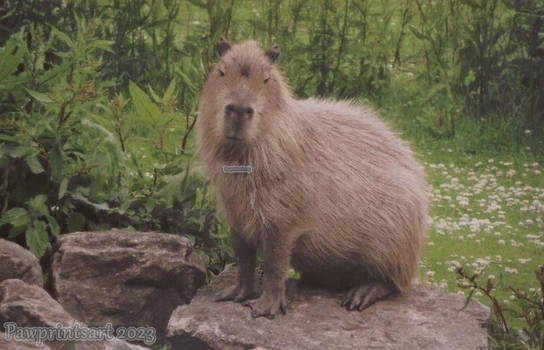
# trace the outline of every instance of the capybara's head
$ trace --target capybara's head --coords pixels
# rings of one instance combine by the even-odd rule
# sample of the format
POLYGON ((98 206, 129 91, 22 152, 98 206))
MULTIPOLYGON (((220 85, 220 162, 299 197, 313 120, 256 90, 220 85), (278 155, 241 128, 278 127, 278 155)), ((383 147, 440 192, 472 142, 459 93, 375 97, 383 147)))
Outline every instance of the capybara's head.
POLYGON ((279 49, 276 45, 265 51, 254 41, 249 41, 236 45, 232 45, 222 37, 217 44, 217 48, 220 58, 216 65, 210 73, 201 98, 201 112, 198 118, 205 118, 201 122, 211 134, 210 136, 218 138, 225 142, 242 144, 258 139, 262 132, 265 132, 272 121, 266 118, 274 112, 280 109, 287 93, 287 88, 275 66, 275 62, 279 55, 279 49))

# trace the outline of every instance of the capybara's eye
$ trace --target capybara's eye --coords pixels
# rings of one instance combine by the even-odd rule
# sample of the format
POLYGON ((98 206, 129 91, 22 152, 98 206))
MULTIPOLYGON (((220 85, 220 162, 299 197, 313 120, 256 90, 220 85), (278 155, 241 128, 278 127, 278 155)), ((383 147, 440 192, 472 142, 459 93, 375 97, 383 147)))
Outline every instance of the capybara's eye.
POLYGON ((220 76, 224 76, 225 73, 223 73, 225 72, 220 69, 218 69, 218 71, 220 75, 220 76))
POLYGON ((264 83, 268 83, 268 82, 270 79, 270 77, 269 77, 265 79, 264 78, 264 83))

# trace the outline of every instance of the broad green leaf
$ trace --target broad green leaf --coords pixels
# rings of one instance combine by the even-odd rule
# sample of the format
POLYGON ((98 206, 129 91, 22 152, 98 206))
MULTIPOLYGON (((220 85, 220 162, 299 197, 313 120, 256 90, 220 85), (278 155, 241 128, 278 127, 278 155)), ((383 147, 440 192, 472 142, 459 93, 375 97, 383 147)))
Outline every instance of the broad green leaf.
POLYGON ((26 163, 31 171, 31 172, 35 174, 39 174, 44 172, 44 170, 40 162, 36 156, 32 157, 26 158, 26 163))
POLYGON ((119 214, 124 215, 129 208, 132 203, 132 198, 127 198, 120 203, 118 210, 119 214))
POLYGON ((158 107, 153 103, 146 93, 141 90, 135 83, 131 82, 129 84, 129 89, 132 99, 135 110, 137 114, 143 118, 151 121, 152 122, 157 122, 160 116, 160 111, 158 107))
POLYGON ((68 178, 63 178, 60 184, 59 189, 58 195, 58 199, 62 199, 63 198, 65 194, 69 183, 68 178))
POLYGON ((46 94, 35 91, 25 88, 25 89, 32 97, 40 102, 45 103, 53 103, 53 100, 46 94))
POLYGON ((93 207, 98 210, 109 210, 109 207, 107 203, 96 203, 92 202, 86 198, 81 194, 78 193, 78 194, 73 195, 74 198, 84 203, 93 207))
POLYGON ((18 47, 16 52, 13 55, 12 53, 15 48, 14 45, 9 45, 0 52, 0 81, 4 81, 5 78, 16 71, 18 67, 23 61, 24 50, 20 47, 18 47))
POLYGON ((113 133, 103 126, 99 124, 94 122, 91 120, 83 119, 81 122, 82 124, 93 128, 103 134, 103 138, 102 136, 103 141, 106 141, 111 143, 115 143, 117 142, 115 137, 113 133))
POLYGON ((25 236, 26 243, 28 247, 36 256, 36 257, 41 258, 45 253, 48 247, 50 246, 49 241, 49 236, 47 232, 47 227, 44 221, 36 220, 32 226, 27 229, 25 236))
POLYGON ((21 226, 19 227, 13 227, 9 230, 8 239, 10 239, 10 240, 23 234, 26 232, 26 226, 21 226))
POLYGON ((176 82, 175 84, 175 79, 172 79, 171 82, 167 88, 167 90, 165 91, 163 99, 166 100, 167 100, 174 94, 175 90, 176 82))
POLYGON ((152 88, 151 85, 148 84, 148 88, 150 92, 151 96, 155 102, 160 103, 162 99, 157 95, 156 94, 152 88))
POLYGON ((0 225, 10 224, 14 227, 22 227, 26 226, 29 222, 29 214, 24 208, 16 207, 5 212, 3 216, 0 219, 0 225))
POLYGON ((162 170, 166 168, 168 164, 164 163, 154 163, 153 166, 154 169, 158 170, 162 170))
POLYGON ((29 207, 33 213, 34 216, 44 216, 48 215, 48 209, 46 205, 47 198, 45 195, 41 194, 34 197, 25 203, 29 206, 29 207))
POLYGON ((28 147, 26 147, 21 145, 17 145, 11 146, 13 145, 7 145, 5 149, 5 152, 9 157, 14 158, 20 158, 24 156, 28 156, 33 150, 28 147))
POLYGON ((57 222, 51 215, 47 215, 46 218, 48 225, 52 234, 56 237, 58 237, 60 233, 60 227, 57 222))
POLYGON ((190 90, 195 91, 197 90, 195 86, 192 82, 190 78, 178 67, 176 67, 176 71, 181 77, 184 83, 188 86, 190 90))
MULTIPOLYGON (((110 129, 111 130, 114 128, 113 123, 114 123, 113 119, 108 117, 108 114, 100 115, 96 113, 89 112, 87 116, 90 120, 100 125, 110 129)), ((85 120, 81 121, 84 122, 84 121, 85 120)))
MULTIPOLYGON (((61 76, 61 75, 66 73, 70 70, 71 66, 68 61, 67 59, 66 62, 54 66, 50 69, 36 77, 36 78, 38 85, 41 85, 57 76, 61 76)), ((60 57, 61 57, 63 53, 56 53, 54 54, 60 57)))
POLYGON ((68 162, 64 158, 57 150, 52 150, 49 154, 48 158, 51 170, 51 176, 56 182, 60 182, 64 178, 64 174, 69 170, 68 162))
POLYGON ((54 27, 53 26, 51 31, 54 36, 58 38, 65 43, 68 47, 72 48, 73 44, 73 42, 68 35, 67 35, 56 28, 54 27))
POLYGON ((209 190, 206 190, 206 205, 210 207, 213 207, 214 205, 214 201, 213 192, 209 190))
POLYGON ((107 51, 111 53, 114 53, 114 50, 111 49, 112 44, 113 46, 113 41, 101 40, 95 40, 89 45, 92 47, 101 49, 107 51))
POLYGON ((196 209, 201 208, 202 204, 203 193, 203 189, 201 188, 197 188, 196 190, 196 194, 193 206, 193 209, 196 209))

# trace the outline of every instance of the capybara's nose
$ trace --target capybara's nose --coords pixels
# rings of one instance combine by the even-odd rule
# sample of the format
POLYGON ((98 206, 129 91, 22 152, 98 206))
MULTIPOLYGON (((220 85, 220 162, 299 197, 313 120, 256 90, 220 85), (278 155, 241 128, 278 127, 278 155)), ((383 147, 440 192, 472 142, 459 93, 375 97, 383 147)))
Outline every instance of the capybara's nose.
POLYGON ((246 118, 251 119, 253 117, 254 113, 254 112, 253 108, 249 107, 246 107, 244 111, 246 118))
POLYGON ((254 114, 254 110, 253 108, 241 105, 229 104, 227 104, 225 108, 225 116, 228 117, 239 117, 236 119, 250 119, 252 118, 254 114))
POLYGON ((231 115, 234 111, 235 108, 233 104, 229 104, 227 105, 226 105, 225 109, 225 113, 227 116, 231 115))

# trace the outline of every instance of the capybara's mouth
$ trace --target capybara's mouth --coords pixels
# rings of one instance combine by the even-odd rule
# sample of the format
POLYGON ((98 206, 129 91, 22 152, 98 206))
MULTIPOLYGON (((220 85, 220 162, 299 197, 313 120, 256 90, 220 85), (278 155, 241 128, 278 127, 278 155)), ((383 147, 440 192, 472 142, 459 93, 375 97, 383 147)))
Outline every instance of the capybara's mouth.
POLYGON ((227 139, 239 142, 239 141, 243 141, 243 139, 242 138, 238 138, 234 136, 226 136, 227 139))

